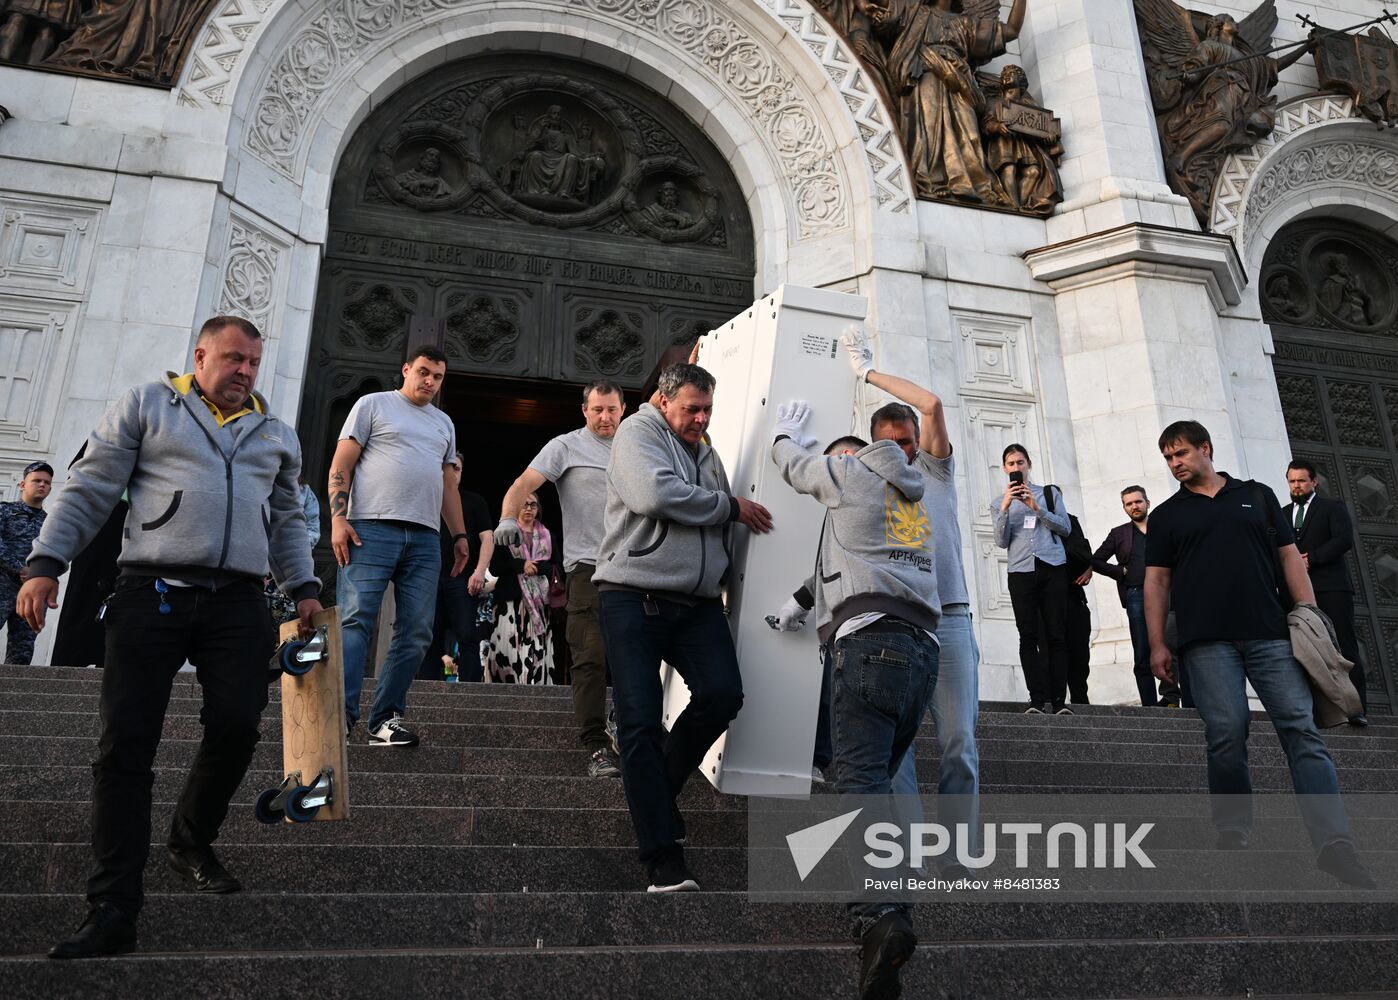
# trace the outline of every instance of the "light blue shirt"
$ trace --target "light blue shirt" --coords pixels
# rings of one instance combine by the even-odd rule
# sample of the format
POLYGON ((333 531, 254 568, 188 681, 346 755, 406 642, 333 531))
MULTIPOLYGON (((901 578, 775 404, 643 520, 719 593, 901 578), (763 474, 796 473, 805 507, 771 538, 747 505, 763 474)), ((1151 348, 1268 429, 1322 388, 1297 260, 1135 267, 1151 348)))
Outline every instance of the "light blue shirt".
POLYGON ((1050 512, 1044 496, 1044 488, 1031 482, 1027 484, 1039 507, 1037 513, 1027 505, 1015 499, 1005 510, 995 509, 994 538, 997 546, 1008 549, 1008 569, 1009 573, 1034 572, 1036 559, 1052 566, 1065 565, 1066 554, 1061 538, 1070 535, 1071 527, 1060 490, 1055 489, 1055 511, 1050 512))

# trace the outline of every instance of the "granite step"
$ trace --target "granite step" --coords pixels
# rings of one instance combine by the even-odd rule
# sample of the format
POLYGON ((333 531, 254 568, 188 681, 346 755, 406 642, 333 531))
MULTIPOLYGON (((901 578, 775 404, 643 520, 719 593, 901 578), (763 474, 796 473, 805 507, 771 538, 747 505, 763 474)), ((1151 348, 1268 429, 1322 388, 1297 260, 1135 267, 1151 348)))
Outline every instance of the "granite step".
MULTIPOLYGON (((585 775, 588 755, 566 739, 553 749, 497 747, 418 746, 411 755, 384 753, 382 748, 352 742, 349 750, 352 770, 542 774, 585 775)), ((1207 759, 1202 738, 1196 743, 1094 742, 1089 744, 1071 740, 1010 740, 993 737, 976 740, 981 760, 1038 760, 1187 764, 1203 767, 1207 759)), ((0 761, 13 764, 90 764, 96 752, 96 737, 50 737, 40 740, 22 736, 0 735, 0 761)), ((1398 752, 1370 748, 1366 743, 1347 741, 1330 749, 1338 768, 1398 768, 1398 752)), ((1286 760, 1278 742, 1268 734, 1260 734, 1249 742, 1249 758, 1256 765, 1283 766, 1286 760)), ((157 754, 157 765, 178 766, 192 760, 197 744, 194 740, 163 739, 157 754)), ((256 749, 252 767, 272 770, 282 765, 280 741, 266 736, 256 749)), ((918 740, 915 748, 920 765, 935 769, 940 758, 934 732, 918 740)))
MULTIPOLYGON (((354 804, 351 821, 266 825, 257 820, 247 800, 236 798, 220 833, 219 844, 267 845, 280 846, 284 844, 444 846, 584 846, 627 843, 634 833, 629 814, 623 803, 613 808, 502 808, 479 806, 389 806, 354 804)), ((0 843, 22 843, 41 830, 47 842, 87 843, 91 834, 91 807, 85 802, 10 800, 0 809, 0 843)), ((716 847, 744 847, 747 840, 747 812, 738 808, 688 810, 685 815, 691 844, 716 847)), ((153 830, 164 831, 173 812, 173 801, 154 803, 153 830)))
MULTIPOLYGON (((547 947, 590 947, 633 944, 643 929, 650 944, 773 944, 843 940, 847 930, 844 906, 830 903, 797 904, 754 901, 741 891, 679 894, 541 892, 384 894, 266 893, 245 892, 213 899, 189 892, 147 894, 140 930, 142 950, 179 952, 357 948, 399 949, 429 944, 468 947, 533 947, 541 938, 547 947), (379 918, 390 907, 398 912, 391 922, 379 918), (288 923, 284 912, 292 906, 298 917, 288 923)), ((1238 903, 1007 903, 950 901, 914 909, 913 919, 919 938, 928 943, 1101 938, 1138 940, 1314 934, 1398 934, 1398 907, 1385 903, 1242 904, 1238 903)), ((0 942, 0 955, 37 954, 70 931, 86 909, 81 894, 0 895, 0 925, 11 930, 0 942)))
MULTIPOLYGON (((847 998, 855 993, 856 960, 851 944, 819 942, 779 947, 728 945, 548 948, 531 949, 417 948, 375 953, 275 951, 194 956, 148 952, 125 958, 59 963, 28 957, 0 958, 0 990, 7 995, 40 995, 56 1000, 100 996, 187 997, 193 980, 207 1000, 241 999, 249 995, 355 995, 386 983, 403 996, 458 999, 465 990, 476 996, 518 996, 523 982, 530 996, 611 997, 620 982, 635 1000, 703 1000, 752 997, 757 983, 763 998, 847 998)), ((1330 935, 1307 938, 1197 938, 1150 942, 1077 940, 930 945, 919 949, 904 972, 905 996, 935 1000, 1058 1000, 1090 1000, 1189 995, 1214 998, 1294 993, 1298 982, 1327 983, 1331 995, 1398 988, 1398 935, 1330 935)))
MULTIPOLYGON (((432 774, 365 772, 354 774, 351 780, 351 807, 358 803, 386 806, 478 806, 516 808, 542 807, 583 809, 622 808, 626 804, 620 779, 471 774, 432 774)), ((91 786, 91 769, 78 767, 36 769, 0 764, 0 801, 53 801, 66 795, 74 801, 89 801, 91 786)), ((697 778, 688 782, 678 801, 684 810, 733 809, 733 798, 719 794, 706 782, 697 778)), ((155 801, 175 802, 186 780, 186 768, 157 768, 153 793, 155 801)), ((261 790, 281 784, 282 771, 249 771, 233 800, 250 804, 261 790)), ((384 753, 407 753, 403 750, 380 750, 384 753)))
MULTIPOLYGON (((430 714, 444 713, 455 719, 468 718, 473 721, 425 721, 415 713, 408 720, 427 746, 466 746, 572 750, 578 748, 571 719, 511 710, 496 714, 485 710, 468 710, 465 716, 452 714, 452 710, 426 710, 430 714)), ((1016 741, 1026 745, 1062 743, 1083 747, 1083 757, 1097 759, 1094 746, 1109 744, 1150 744, 1198 749, 1204 745, 1203 732, 1086 726, 1055 718, 1051 724, 1005 725, 984 714, 976 732, 978 741, 996 739, 1016 741)), ((0 736, 86 737, 96 741, 101 722, 96 712, 29 712, 0 708, 0 736)), ((1352 732, 1325 735, 1331 748, 1378 751, 1398 755, 1398 739, 1352 732)), ((190 702, 188 714, 167 714, 163 730, 164 739, 197 740, 203 737, 196 704, 190 702)), ((261 730, 264 741, 280 742, 281 713, 270 709, 262 717, 261 730)), ((931 753, 936 745, 935 732, 929 722, 922 729, 917 744, 920 754, 931 753)), ((1258 728, 1251 743, 1261 751, 1278 748, 1275 734, 1258 728)), ((362 721, 351 735, 351 744, 367 744, 368 734, 362 721)))
MULTIPOLYGON (((390 892, 407 895, 423 892, 584 892, 645 890, 645 873, 632 846, 543 847, 434 845, 430 846, 297 844, 294 825, 287 824, 285 841, 279 844, 218 844, 219 857, 241 880, 246 891, 272 894, 390 892)), ((91 847, 85 843, 0 843, 0 871, 6 872, 6 890, 17 893, 70 893, 84 884, 92 866, 91 847)), ((715 891, 734 891, 746 888, 746 852, 737 848, 690 847, 685 856, 701 885, 715 891)), ((167 866, 163 853, 154 849, 146 867, 146 886, 149 892, 177 892, 185 885, 167 866)))

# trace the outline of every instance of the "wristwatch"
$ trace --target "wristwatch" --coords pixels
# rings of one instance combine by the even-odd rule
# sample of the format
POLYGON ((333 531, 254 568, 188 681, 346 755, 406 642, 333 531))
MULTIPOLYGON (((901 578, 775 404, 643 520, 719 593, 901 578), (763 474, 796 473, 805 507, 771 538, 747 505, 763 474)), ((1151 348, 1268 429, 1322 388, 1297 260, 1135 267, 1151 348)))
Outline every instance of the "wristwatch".
POLYGON ((470 537, 469 534, 463 532, 452 535, 451 540, 453 543, 458 540, 463 539, 469 540, 470 537))

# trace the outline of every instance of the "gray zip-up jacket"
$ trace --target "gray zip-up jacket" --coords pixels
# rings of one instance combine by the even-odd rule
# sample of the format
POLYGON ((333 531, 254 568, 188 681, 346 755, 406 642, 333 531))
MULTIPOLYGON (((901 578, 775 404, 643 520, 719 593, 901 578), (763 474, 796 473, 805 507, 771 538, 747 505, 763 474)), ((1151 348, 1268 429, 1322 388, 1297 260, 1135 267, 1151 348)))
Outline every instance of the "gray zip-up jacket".
POLYGON ((728 526, 740 512, 718 455, 706 442, 692 450, 673 433, 660 412, 646 402, 634 415, 620 424, 614 437, 607 473, 608 486, 603 537, 593 582, 685 599, 717 598, 728 567, 728 526))
POLYGON ((773 457, 784 478, 796 491, 812 496, 827 508, 818 551, 814 583, 817 630, 822 642, 831 642, 842 623, 858 615, 875 612, 895 617, 935 633, 940 614, 931 520, 922 499, 926 480, 894 441, 881 441, 867 446, 852 456, 822 456, 808 453, 789 438, 779 438, 773 445, 773 457))
POLYGON ((129 501, 119 564, 126 570, 176 577, 245 576, 260 579, 270 570, 284 591, 301 601, 318 593, 297 477, 300 470, 299 442, 292 429, 262 408, 220 428, 196 391, 177 388, 173 372, 162 380, 131 388, 107 410, 51 508, 27 564, 32 575, 57 577, 91 541, 125 490, 129 501))

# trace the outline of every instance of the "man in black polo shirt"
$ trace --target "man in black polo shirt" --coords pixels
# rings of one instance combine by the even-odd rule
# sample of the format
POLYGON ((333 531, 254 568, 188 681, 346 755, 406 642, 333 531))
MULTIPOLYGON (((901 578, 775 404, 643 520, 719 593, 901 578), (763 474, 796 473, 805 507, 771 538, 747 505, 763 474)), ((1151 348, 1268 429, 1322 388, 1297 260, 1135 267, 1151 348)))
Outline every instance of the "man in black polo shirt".
POLYGON ((1312 696, 1303 669, 1292 656, 1286 613, 1278 594, 1276 568, 1279 562, 1288 591, 1301 603, 1313 604, 1313 590, 1273 491, 1257 482, 1235 479, 1214 469, 1212 444, 1206 428, 1194 421, 1180 421, 1167 426, 1157 443, 1181 488, 1151 515, 1146 551, 1145 601, 1153 674, 1162 679, 1172 678, 1170 651, 1165 642, 1166 613, 1173 606, 1179 634, 1179 654, 1187 670, 1196 707, 1205 723, 1211 809, 1220 849, 1246 849, 1252 820, 1251 789, 1246 750, 1249 714, 1244 682, 1251 682, 1274 726, 1288 760, 1293 785, 1322 870, 1353 886, 1377 887, 1355 853, 1332 759, 1314 723, 1312 696))

